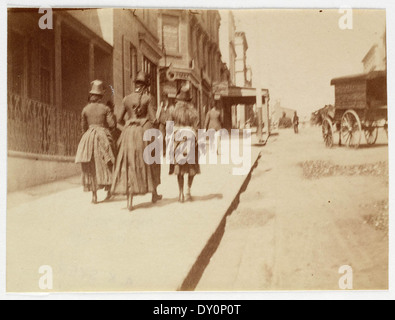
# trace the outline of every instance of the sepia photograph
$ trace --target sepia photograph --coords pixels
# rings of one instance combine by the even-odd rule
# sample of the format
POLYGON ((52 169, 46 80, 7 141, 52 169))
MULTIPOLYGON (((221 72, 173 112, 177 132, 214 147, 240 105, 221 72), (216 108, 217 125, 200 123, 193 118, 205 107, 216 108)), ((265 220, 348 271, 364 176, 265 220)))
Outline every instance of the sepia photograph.
POLYGON ((183 292, 389 291, 389 151, 387 72, 387 11, 383 9, 341 8, 211 9, 129 8, 123 8, 23 7, 7 6, 7 55, 6 118, 7 171, 6 254, 6 293, 183 292))

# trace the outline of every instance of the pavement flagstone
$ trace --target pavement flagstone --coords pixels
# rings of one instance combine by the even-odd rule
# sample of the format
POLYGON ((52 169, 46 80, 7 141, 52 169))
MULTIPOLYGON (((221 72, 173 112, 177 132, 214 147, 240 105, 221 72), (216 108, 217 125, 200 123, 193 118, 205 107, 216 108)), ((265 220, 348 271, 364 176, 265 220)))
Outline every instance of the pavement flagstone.
MULTIPOLYGON (((14 193, 8 195, 7 228, 7 292, 41 292, 39 285, 39 267, 50 266, 53 272, 53 292, 132 291, 173 291, 178 290, 194 263, 223 218, 230 205, 238 193, 247 176, 232 176, 233 165, 202 165, 202 174, 196 177, 192 191, 194 202, 178 204, 178 191, 176 177, 168 175, 168 165, 162 165, 162 184, 158 191, 164 195, 164 200, 155 204, 150 203, 150 195, 134 198, 135 210, 130 213, 126 207, 126 199, 122 197, 96 205, 90 204, 91 194, 82 192, 78 177, 14 193)), ((252 147, 252 165, 262 148, 252 147)), ((104 191, 100 196, 105 197, 104 191)))

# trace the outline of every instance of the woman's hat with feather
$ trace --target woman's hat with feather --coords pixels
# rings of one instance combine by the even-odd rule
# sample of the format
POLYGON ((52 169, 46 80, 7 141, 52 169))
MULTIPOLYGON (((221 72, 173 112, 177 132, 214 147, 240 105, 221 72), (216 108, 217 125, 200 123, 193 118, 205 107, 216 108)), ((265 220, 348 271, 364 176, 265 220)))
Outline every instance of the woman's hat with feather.
POLYGON ((150 84, 150 80, 148 75, 143 71, 139 71, 135 80, 136 85, 137 84, 141 84, 147 86, 151 85, 150 84))

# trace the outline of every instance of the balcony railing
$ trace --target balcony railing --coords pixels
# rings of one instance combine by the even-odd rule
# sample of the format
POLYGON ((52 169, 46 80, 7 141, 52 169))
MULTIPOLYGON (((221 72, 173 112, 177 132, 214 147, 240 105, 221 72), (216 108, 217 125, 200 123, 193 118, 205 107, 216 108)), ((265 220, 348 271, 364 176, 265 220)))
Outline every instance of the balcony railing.
POLYGON ((74 112, 66 110, 60 110, 53 106, 19 96, 8 92, 8 130, 8 150, 22 152, 32 154, 36 154, 71 157, 75 155, 81 134, 80 127, 80 115, 74 112))

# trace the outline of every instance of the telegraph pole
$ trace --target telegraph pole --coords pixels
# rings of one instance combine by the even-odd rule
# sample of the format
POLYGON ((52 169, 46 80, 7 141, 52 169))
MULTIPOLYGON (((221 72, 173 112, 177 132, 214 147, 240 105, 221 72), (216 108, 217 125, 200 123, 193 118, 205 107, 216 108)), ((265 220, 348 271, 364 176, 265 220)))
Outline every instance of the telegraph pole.
POLYGON ((262 128, 263 130, 262 119, 262 91, 261 86, 259 81, 259 84, 256 89, 256 97, 257 117, 257 123, 258 121, 257 130, 257 138, 259 143, 262 143, 263 141, 263 135, 262 128))
MULTIPOLYGON (((259 143, 263 143, 263 126, 262 93, 262 73, 260 68, 258 67, 257 71, 256 69, 257 74, 256 89, 256 96, 257 118, 258 123, 257 127, 257 138, 259 143)), ((256 21, 257 31, 257 35, 256 44, 259 51, 261 50, 261 29, 260 25, 261 25, 260 21, 256 21)))

